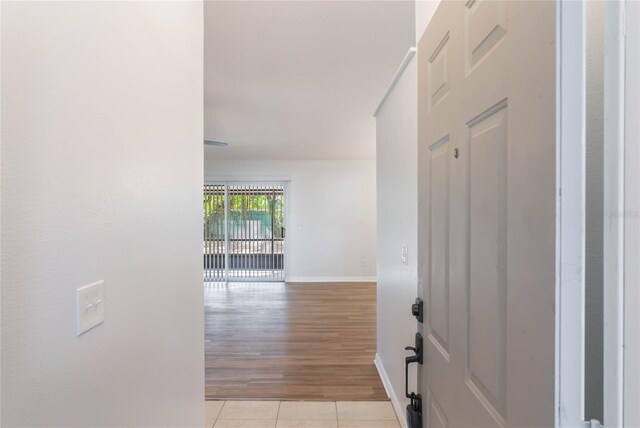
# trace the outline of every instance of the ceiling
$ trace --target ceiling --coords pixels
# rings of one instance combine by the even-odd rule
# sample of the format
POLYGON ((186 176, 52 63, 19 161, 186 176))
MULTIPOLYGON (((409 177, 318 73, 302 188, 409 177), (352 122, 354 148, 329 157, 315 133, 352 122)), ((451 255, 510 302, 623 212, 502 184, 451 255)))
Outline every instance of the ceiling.
POLYGON ((375 121, 372 115, 408 48, 414 45, 414 1, 207 1, 205 5, 205 97, 205 139, 228 142, 230 147, 205 147, 206 159, 237 160, 342 160, 375 158, 375 121))

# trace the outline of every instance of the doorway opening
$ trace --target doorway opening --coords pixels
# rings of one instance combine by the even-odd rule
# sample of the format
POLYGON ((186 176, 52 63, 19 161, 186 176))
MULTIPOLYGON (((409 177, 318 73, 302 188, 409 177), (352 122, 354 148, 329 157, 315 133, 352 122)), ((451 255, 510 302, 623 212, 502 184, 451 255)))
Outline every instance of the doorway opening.
POLYGON ((203 228, 204 282, 281 282, 285 280, 285 218, 286 182, 261 182, 247 183, 217 182, 204 184, 203 204, 204 210, 203 228))

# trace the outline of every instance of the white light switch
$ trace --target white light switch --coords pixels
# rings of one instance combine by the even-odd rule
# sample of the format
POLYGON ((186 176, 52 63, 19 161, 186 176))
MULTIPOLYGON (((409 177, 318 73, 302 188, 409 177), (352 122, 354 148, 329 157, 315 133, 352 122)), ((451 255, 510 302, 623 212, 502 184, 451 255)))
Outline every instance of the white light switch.
POLYGON ((408 245, 406 244, 402 244, 401 257, 401 259, 402 263, 407 264, 408 264, 408 245))
POLYGON ((76 292, 77 310, 77 335, 80 335, 104 321, 104 281, 98 281, 98 282, 78 288, 76 292))

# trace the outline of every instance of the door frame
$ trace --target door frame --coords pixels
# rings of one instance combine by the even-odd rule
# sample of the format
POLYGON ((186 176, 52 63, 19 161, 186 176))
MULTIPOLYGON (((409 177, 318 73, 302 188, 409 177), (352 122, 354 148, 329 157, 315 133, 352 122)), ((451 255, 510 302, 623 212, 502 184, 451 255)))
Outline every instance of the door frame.
POLYGON ((586 103, 585 6, 583 2, 556 1, 556 71, 556 286, 556 339, 555 362, 557 375, 555 381, 555 427, 572 427, 584 425, 585 367, 585 226, 586 210, 585 203, 586 103))
MULTIPOLYGON (((640 118, 640 4, 632 0, 605 2, 604 143, 605 168, 604 179, 604 357, 604 427, 640 426, 640 339, 640 316, 637 309, 640 302, 640 270, 637 265, 640 254, 640 132, 637 125, 640 118)), ((558 177, 557 332, 556 426, 584 426, 584 249, 584 214, 585 94, 584 90, 585 50, 584 6, 582 2, 558 2, 558 177)))
POLYGON ((605 48, 604 71, 604 199, 604 236, 603 245, 604 255, 603 266, 604 328, 603 332, 604 394, 604 423, 608 426, 623 426, 623 336, 623 306, 624 286, 623 267, 624 222, 611 217, 624 212, 624 136, 625 44, 622 26, 624 22, 624 1, 614 1, 605 3, 605 48))
MULTIPOLYGON (((221 184, 225 184, 225 230, 227 227, 228 208, 227 199, 227 189, 226 185, 254 183, 257 184, 278 182, 284 184, 284 194, 283 221, 285 230, 284 243, 283 277, 282 281, 271 281, 274 282, 288 282, 288 260, 290 256, 290 251, 288 243, 291 243, 290 235, 291 229, 289 226, 289 210, 291 193, 290 189, 291 185, 291 178, 287 176, 255 176, 257 177, 245 176, 239 177, 231 176, 204 175, 204 185, 221 184)), ((228 259, 225 255, 225 269, 227 269, 228 263, 228 259)), ((228 278, 228 273, 224 275, 228 278)))
POLYGON ((640 116, 640 86, 638 82, 640 71, 640 6, 636 1, 605 2, 605 110, 605 170, 604 301, 604 425, 612 427, 623 426, 640 426, 640 409, 637 404, 640 400, 640 316, 637 311, 640 300, 640 270, 637 265, 640 254, 640 177, 637 172, 640 165, 640 132, 637 127, 640 116))
POLYGON ((640 74, 640 4, 635 1, 627 1, 624 27, 626 29, 625 66, 625 181, 624 203, 625 207, 624 281, 624 352, 623 417, 625 426, 640 426, 640 358, 640 315, 638 309, 640 305, 640 271, 638 264, 640 256, 640 178, 638 171, 640 167, 640 131, 638 127, 640 116, 640 85, 638 81, 640 74))

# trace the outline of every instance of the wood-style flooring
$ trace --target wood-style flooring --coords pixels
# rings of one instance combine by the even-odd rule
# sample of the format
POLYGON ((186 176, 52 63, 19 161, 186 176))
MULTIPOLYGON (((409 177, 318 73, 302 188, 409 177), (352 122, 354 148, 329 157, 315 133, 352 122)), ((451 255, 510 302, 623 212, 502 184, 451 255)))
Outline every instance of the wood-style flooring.
POLYGON ((287 284, 280 283, 234 283, 227 285, 205 284, 205 394, 207 399, 336 400, 388 400, 385 391, 373 362, 376 346, 376 287, 374 283, 287 284))

